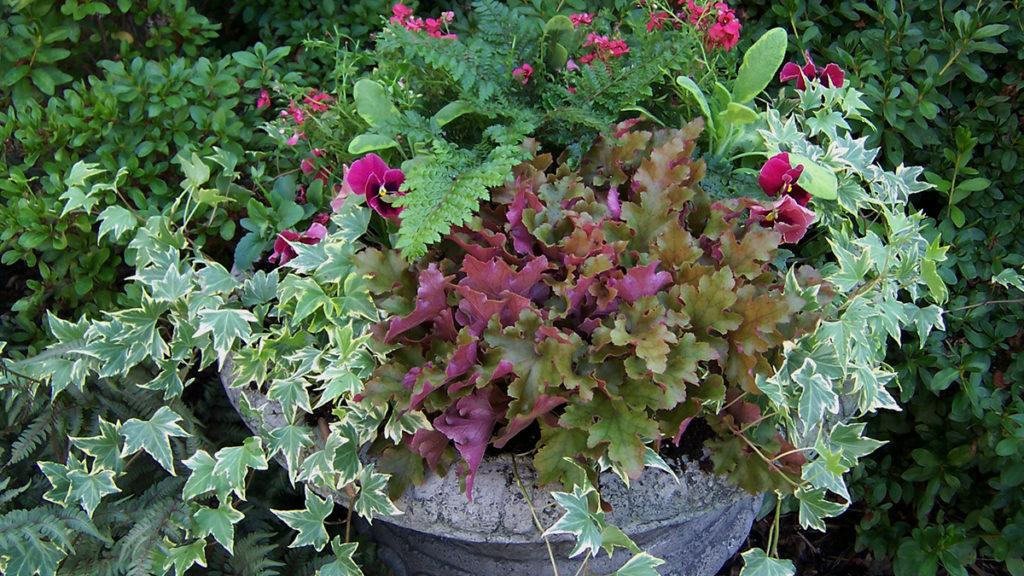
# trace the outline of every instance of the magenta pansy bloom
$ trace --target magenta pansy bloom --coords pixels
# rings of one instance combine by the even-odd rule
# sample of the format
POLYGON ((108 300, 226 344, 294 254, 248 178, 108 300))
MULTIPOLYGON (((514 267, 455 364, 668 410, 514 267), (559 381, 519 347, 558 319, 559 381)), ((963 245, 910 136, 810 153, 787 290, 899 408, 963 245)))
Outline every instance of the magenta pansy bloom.
POLYGON ((400 169, 390 168, 378 155, 371 153, 352 163, 345 176, 345 180, 351 189, 353 193, 365 196, 370 207, 386 218, 397 220, 401 212, 401 208, 393 205, 392 200, 405 194, 399 190, 404 181, 404 174, 400 169))
POLYGON ((801 205, 791 196, 785 195, 768 207, 757 205, 750 207, 750 222, 757 222, 766 227, 771 227, 781 234, 784 243, 795 243, 801 240, 815 219, 815 213, 801 205))
POLYGON ((760 171, 758 181, 761 188, 769 196, 792 196, 800 206, 806 206, 810 199, 810 194, 798 185, 798 181, 804 169, 803 165, 792 166, 788 153, 782 152, 768 159, 760 171))
POLYGON ((839 88, 843 86, 845 81, 845 73, 836 63, 830 63, 824 67, 816 66, 811 58, 809 53, 805 51, 805 59, 807 63, 802 67, 794 62, 787 62, 780 71, 779 78, 780 82, 795 81, 795 85, 798 90, 805 90, 807 80, 819 79, 824 86, 839 88))
POLYGON ((283 265, 298 255, 296 250, 293 248, 292 243, 297 242, 304 244, 311 245, 319 243, 327 234, 327 230, 325 226, 318 221, 314 221, 305 232, 301 233, 291 230, 286 230, 279 233, 274 245, 273 252, 268 259, 269 262, 283 265))

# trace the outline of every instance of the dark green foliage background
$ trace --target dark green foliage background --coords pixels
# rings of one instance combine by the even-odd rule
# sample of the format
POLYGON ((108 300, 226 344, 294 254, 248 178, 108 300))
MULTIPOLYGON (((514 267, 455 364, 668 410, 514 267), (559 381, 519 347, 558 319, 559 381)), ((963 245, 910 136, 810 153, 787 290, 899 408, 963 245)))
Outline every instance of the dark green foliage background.
MULTIPOLYGON (((859 523, 857 546, 892 562, 896 574, 929 573, 932 565, 960 575, 971 566, 1024 574, 1020 545, 1024 540, 1024 368, 1017 353, 1024 338, 1021 292, 993 284, 993 275, 1024 264, 1022 221, 1024 78, 1024 6, 1020 2, 900 1, 746 0, 738 5, 746 42, 773 25, 791 32, 793 60, 808 49, 819 64, 836 61, 865 93, 885 162, 926 165, 939 187, 916 198, 938 224, 944 242, 953 246, 943 274, 952 285, 946 333, 933 334, 922 350, 911 339, 890 355, 901 374, 903 412, 878 415, 869 425, 872 436, 890 441, 856 473, 854 508, 838 521, 859 523)), ((70 318, 111 305, 123 273, 123 246, 108 240, 95 244, 95 222, 86 217, 59 220, 61 179, 78 159, 98 163, 112 174, 122 165, 131 168, 121 190, 141 212, 160 212, 183 177, 171 159, 185 148, 207 156, 217 146, 238 155, 271 149, 251 95, 265 81, 296 92, 329 72, 329 61, 302 48, 302 41, 336 31, 361 40, 389 14, 390 1, 342 2, 108 0, 6 3, 0 10, 0 269, 0 335, 24 350, 40 347, 48 339, 40 327, 41 311, 51 308, 70 318), (229 55, 258 43, 293 47, 288 57, 266 69, 247 68, 229 55)), ((96 434, 82 422, 146 417, 156 409, 153 397, 106 388, 94 396, 4 406, 0 418, 0 478, 0 515, 22 508, 34 510, 21 529, 39 529, 50 509, 38 505, 47 484, 33 462, 62 459, 67 451, 63 438, 96 434)), ((66 573, 111 574, 145 555, 161 514, 173 514, 180 480, 150 485, 157 465, 144 458, 132 463, 131 486, 120 486, 128 499, 100 507, 95 524, 117 546, 102 546, 102 538, 78 536, 66 573)), ((234 559, 210 549, 208 574, 310 574, 319 562, 312 554, 285 548, 291 535, 267 510, 290 507, 301 500, 278 468, 258 475, 234 559)), ((206 390, 195 386, 177 411, 191 416, 188 429, 207 450, 238 440, 242 430, 211 377, 206 390)), ((218 215, 205 242, 222 245, 226 263, 237 234, 226 216, 218 215)), ((236 186, 226 191, 243 205, 252 192, 236 186)), ((441 3, 462 13, 460 2, 441 3)))

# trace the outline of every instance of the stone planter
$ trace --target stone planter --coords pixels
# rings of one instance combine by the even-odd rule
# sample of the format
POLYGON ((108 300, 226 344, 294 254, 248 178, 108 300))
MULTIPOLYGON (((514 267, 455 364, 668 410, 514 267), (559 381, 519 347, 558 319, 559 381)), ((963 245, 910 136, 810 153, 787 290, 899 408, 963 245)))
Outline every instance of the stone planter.
MULTIPOLYGON (((547 549, 533 521, 530 510, 515 479, 517 471, 545 528, 553 524, 561 513, 548 488, 537 488, 530 460, 504 455, 485 458, 477 472, 472 503, 460 491, 456 473, 441 477, 428 473, 424 484, 410 488, 395 504, 404 514, 374 521, 372 526, 363 526, 377 542, 380 560, 399 576, 544 576, 552 573, 547 549)), ((695 462, 677 462, 679 483, 662 470, 649 469, 627 489, 615 475, 605 474, 600 480, 601 495, 613 508, 606 518, 631 536, 640 548, 666 561, 659 573, 668 576, 714 576, 746 539, 762 499, 730 485, 724 478, 701 471, 695 462)), ((237 410, 242 393, 259 416, 242 414, 248 426, 258 435, 262 427, 285 424, 279 407, 254 390, 231 388, 228 365, 221 377, 229 397, 237 410)), ((561 576, 575 575, 583 558, 569 559, 572 539, 561 535, 550 538, 561 576)), ((609 559, 604 553, 588 562, 593 574, 610 574, 630 557, 620 553, 609 559)), ((336 502, 348 501, 342 494, 334 494, 336 502)))

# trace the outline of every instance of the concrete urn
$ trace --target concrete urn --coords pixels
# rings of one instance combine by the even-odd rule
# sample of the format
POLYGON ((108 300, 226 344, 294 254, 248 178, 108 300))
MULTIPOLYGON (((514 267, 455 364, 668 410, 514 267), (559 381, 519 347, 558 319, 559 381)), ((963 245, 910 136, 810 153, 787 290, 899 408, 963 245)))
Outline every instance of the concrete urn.
MULTIPOLYGON (((467 501, 454 471, 442 477, 428 472, 424 484, 410 488, 394 503, 403 514, 377 520, 361 527, 377 542, 379 559, 397 576, 546 576, 553 573, 549 554, 515 476, 517 472, 543 527, 550 527, 563 512, 550 495, 558 486, 536 487, 536 474, 529 459, 500 455, 485 457, 476 474, 472 501, 467 501)), ((745 541, 763 499, 731 485, 725 478, 701 470, 697 463, 682 459, 668 462, 676 471, 678 482, 667 472, 650 468, 627 488, 618 478, 608 472, 600 478, 599 492, 613 510, 605 518, 628 534, 640 548, 666 561, 658 570, 664 576, 714 576, 745 541)), ((237 410, 242 394, 257 414, 241 415, 256 435, 267 428, 286 424, 279 406, 254 389, 230 387, 230 366, 226 366, 221 378, 231 401, 237 410)), ((561 576, 575 576, 584 557, 568 558, 574 544, 568 535, 549 537, 561 576)), ((603 553, 589 560, 587 574, 611 574, 630 558, 626 551, 610 557, 603 553)), ((347 502, 345 495, 333 494, 336 502, 347 502)))

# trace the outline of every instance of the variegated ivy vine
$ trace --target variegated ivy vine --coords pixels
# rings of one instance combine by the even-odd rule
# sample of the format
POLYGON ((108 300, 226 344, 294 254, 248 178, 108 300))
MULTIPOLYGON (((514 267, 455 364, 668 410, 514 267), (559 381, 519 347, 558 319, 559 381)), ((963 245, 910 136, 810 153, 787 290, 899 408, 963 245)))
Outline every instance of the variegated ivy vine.
MULTIPOLYGON (((98 379, 116 386, 142 388, 162 396, 165 404, 148 418, 110 422, 100 418, 97 436, 73 438, 65 461, 38 463, 52 486, 44 498, 68 510, 67 529, 56 526, 37 539, 14 534, 14 554, 0 557, 0 566, 14 574, 30 574, 53 567, 71 550, 72 541, 63 534, 76 532, 102 539, 89 522, 103 498, 116 498, 129 461, 145 452, 172 476, 184 476, 180 506, 162 522, 156 535, 158 552, 148 570, 180 576, 193 565, 206 566, 206 547, 210 538, 232 553, 236 536, 234 527, 243 517, 236 504, 245 498, 250 471, 267 469, 269 458, 279 455, 287 462, 293 479, 346 491, 352 498, 346 504, 367 519, 397 512, 386 494, 387 475, 359 462, 358 447, 371 438, 381 414, 356 412, 316 429, 296 417, 357 388, 370 362, 363 345, 362 324, 376 316, 359 277, 349 272, 354 239, 365 230, 370 212, 352 202, 347 209, 333 216, 337 232, 316 248, 316 254, 305 252, 291 264, 297 268, 317 267, 317 275, 280 277, 279 271, 259 272, 241 280, 188 245, 185 234, 166 217, 155 216, 142 223, 133 216, 108 227, 117 235, 136 234, 128 249, 136 270, 124 289, 129 306, 100 318, 70 322, 51 315, 46 320, 57 342, 42 354, 28 360, 2 363, 0 380, 11 401, 49 389, 54 403, 64 394, 88 395, 98 379), (264 350, 245 347, 270 324, 281 327, 275 338, 301 338, 309 329, 325 333, 332 346, 322 350, 304 349, 279 364, 297 368, 285 377, 273 374, 268 395, 289 410, 286 422, 212 454, 197 448, 190 438, 198 432, 191 426, 181 396, 190 375, 209 367, 224 367, 233 351, 242 349, 235 364, 239 382, 266 379, 264 350), (331 310, 328 323, 310 327, 306 317, 321 306, 331 310), (309 397, 314 381, 320 390, 314 401, 309 397)), ((334 508, 334 501, 307 489, 305 509, 273 511, 283 522, 298 532, 291 546, 313 546, 318 552, 330 544, 335 558, 320 568, 319 574, 348 575, 362 574, 352 557, 357 545, 337 538, 330 542, 323 522, 334 508)))
MULTIPOLYGON (((784 151, 801 158, 811 176, 835 180, 815 188, 814 208, 818 216, 817 227, 830 248, 819 268, 837 293, 816 331, 790 344, 784 364, 772 378, 758 378, 757 387, 764 396, 756 401, 769 421, 783 430, 795 453, 807 459, 799 482, 791 487, 798 502, 800 526, 825 531, 825 519, 842 513, 851 502, 843 475, 882 443, 864 436, 864 425, 855 419, 880 409, 900 409, 887 388, 896 385, 896 374, 884 363, 888 341, 900 344, 902 330, 915 331, 923 344, 931 330, 944 330, 942 305, 948 294, 936 268, 947 252, 921 212, 912 210, 909 197, 930 187, 919 180, 924 169, 900 166, 890 172, 874 162, 879 150, 866 148, 866 137, 856 138, 846 119, 861 119, 861 95, 854 87, 830 87, 811 81, 793 100, 780 103, 780 107, 793 109, 787 117, 772 107, 762 114, 763 126, 757 131, 769 156, 784 151)), ((745 574, 795 574, 792 562, 777 559, 778 522, 769 540, 769 552, 757 548, 745 554, 745 574)))

